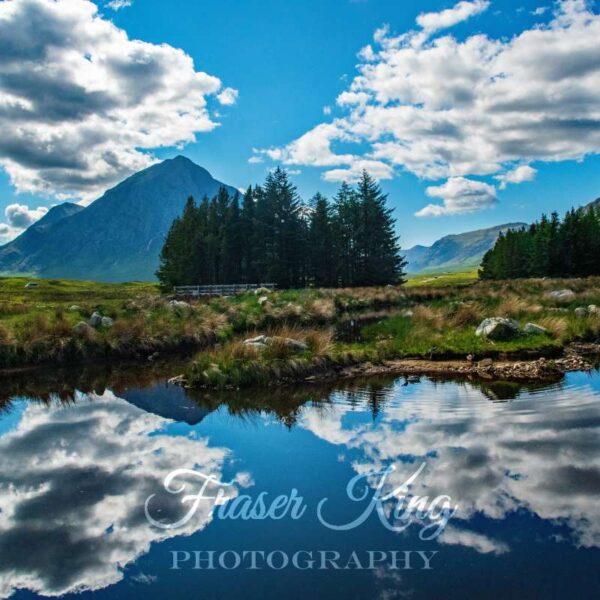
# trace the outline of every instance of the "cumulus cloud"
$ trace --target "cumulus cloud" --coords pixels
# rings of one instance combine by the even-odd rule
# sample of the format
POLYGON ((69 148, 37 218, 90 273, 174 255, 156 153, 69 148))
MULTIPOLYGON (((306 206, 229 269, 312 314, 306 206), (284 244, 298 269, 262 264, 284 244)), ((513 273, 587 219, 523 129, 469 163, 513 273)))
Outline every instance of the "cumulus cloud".
POLYGON ((414 214, 420 217, 462 214, 477 211, 492 206, 497 202, 496 189, 490 184, 461 177, 452 177, 441 186, 431 186, 426 189, 426 194, 431 197, 441 198, 444 204, 430 204, 414 214))
POLYGON ((506 172, 496 176, 495 178, 500 182, 500 188, 505 189, 508 183, 514 183, 516 184, 534 180, 537 173, 537 170, 528 165, 521 165, 512 170, 506 172))
POLYGON ((5 215, 8 225, 18 229, 25 229, 43 217, 48 212, 48 208, 44 207, 39 207, 35 209, 31 209, 26 205, 16 203, 8 205, 5 209, 5 215))
POLYGON ((154 44, 129 38, 127 33, 99 15, 97 5, 87 0, 14 0, 0 4, 0 164, 8 173, 17 190, 92 199, 101 191, 133 172, 154 163, 152 149, 193 142, 197 133, 210 131, 218 125, 210 116, 208 96, 220 94, 226 102, 234 99, 235 93, 229 88, 223 90, 219 79, 196 69, 192 58, 183 51, 166 44, 154 44))
POLYGON ((536 16, 540 16, 546 13, 549 9, 549 7, 547 6, 540 6, 533 10, 531 14, 535 15, 536 16))
POLYGON ((227 87, 221 92, 217 95, 217 99, 222 105, 227 106, 234 105, 237 100, 239 92, 235 88, 227 87))
POLYGON ((476 15, 487 10, 490 4, 488 0, 476 0, 471 2, 467 1, 458 2, 454 7, 439 12, 423 13, 418 16, 416 20, 417 24, 424 30, 431 33, 451 27, 476 15))
MULTIPOLYGON (((600 17, 582 0, 561 0, 555 6, 553 16, 547 24, 534 26, 508 39, 495 39, 481 33, 460 40, 439 30, 486 9, 487 2, 460 2, 450 10, 419 16, 420 28, 395 36, 387 26, 375 31, 374 42, 359 53, 358 73, 337 100, 342 115, 332 121, 319 124, 283 148, 270 149, 267 155, 285 163, 346 170, 360 160, 375 160, 430 181, 475 176, 497 176, 501 182, 508 182, 515 165, 578 159, 600 152, 600 81, 600 17), (337 150, 342 142, 344 151, 337 150)), ((481 208, 492 206, 491 195, 487 194, 476 204, 481 208)), ((518 176, 532 175, 531 171, 521 169, 518 176)))
POLYGON ((112 0, 108 2, 107 1, 106 7, 107 6, 113 10, 117 11, 123 8, 129 7, 133 4, 133 0, 112 0))

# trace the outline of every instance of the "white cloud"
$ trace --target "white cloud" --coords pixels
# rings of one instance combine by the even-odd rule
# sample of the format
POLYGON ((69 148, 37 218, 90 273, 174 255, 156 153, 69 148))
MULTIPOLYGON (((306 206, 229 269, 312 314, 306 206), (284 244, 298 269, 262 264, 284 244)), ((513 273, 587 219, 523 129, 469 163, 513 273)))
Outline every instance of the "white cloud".
POLYGON ((425 31, 431 33, 454 26, 455 25, 487 10, 490 4, 488 0, 475 0, 471 2, 467 1, 458 2, 454 7, 439 12, 435 12, 420 14, 416 20, 417 24, 425 31))
POLYGON ((508 183, 514 183, 516 184, 534 180, 537 173, 536 169, 528 165, 520 165, 514 169, 506 172, 495 177, 500 182, 500 189, 505 189, 508 183))
POLYGON ((549 7, 547 6, 540 6, 533 10, 531 14, 535 15, 536 16, 540 16, 546 13, 549 9, 549 7))
POLYGON ((239 93, 235 88, 227 87, 221 92, 217 95, 217 99, 222 105, 227 106, 233 105, 236 103, 239 93))
POLYGON ((430 197, 435 197, 443 199, 443 204, 430 204, 414 214, 419 217, 450 215, 469 213, 493 206, 497 201, 496 190, 493 186, 480 181, 476 181, 461 177, 452 177, 441 186, 431 186, 426 189, 426 194, 430 197))
POLYGON ((0 245, 6 244, 11 241, 19 235, 23 231, 20 229, 16 229, 5 223, 0 223, 0 245))
MULTIPOLYGON (((459 3, 451 10, 419 16, 420 22, 429 30, 414 30, 395 37, 386 25, 375 32, 374 45, 362 50, 357 74, 337 100, 343 115, 329 122, 319 124, 286 146, 265 151, 265 155, 287 164, 332 168, 333 172, 324 174, 325 179, 334 179, 361 160, 370 160, 405 170, 428 181, 476 176, 496 176, 501 182, 512 177, 532 176, 531 171, 521 169, 518 175, 510 174, 516 164, 577 159, 600 152, 600 48, 600 18, 581 0, 562 0, 557 3, 551 21, 524 31, 509 39, 494 39, 480 33, 459 41, 450 35, 430 33, 485 10, 486 2, 459 3)), ((469 206, 482 208, 491 205, 490 193, 469 206)), ((432 208, 424 214, 438 214, 432 208)))
POLYGON ((327 181, 334 182, 344 181, 350 183, 356 183, 360 178, 364 169, 374 178, 378 180, 393 179, 393 169, 387 164, 380 161, 370 160, 356 160, 347 168, 342 168, 329 170, 323 174, 323 179, 327 181))
POLYGON ((326 117, 327 116, 331 115, 332 111, 332 110, 331 106, 327 105, 323 107, 323 113, 326 117))
POLYGON ((107 6, 113 10, 117 11, 123 8, 129 7, 133 4, 133 0, 112 0, 108 2, 107 1, 106 7, 107 6))
POLYGON ((248 159, 248 163, 253 164, 259 164, 263 162, 264 162, 264 158, 262 156, 258 155, 253 155, 249 158, 248 159))
POLYGON ((40 207, 33 209, 30 208, 26 205, 16 203, 8 205, 5 209, 5 215, 8 225, 18 229, 25 229, 44 216, 48 212, 48 208, 44 207, 40 207))
POLYGON ((0 164, 8 173, 17 190, 92 199, 101 191, 133 172, 154 163, 152 149, 192 142, 198 133, 210 131, 217 126, 208 109, 207 98, 220 92, 230 99, 235 94, 223 91, 218 78, 196 70, 192 58, 183 51, 166 44, 154 44, 128 38, 127 33, 99 15, 97 5, 87 0, 14 0, 0 4, 0 164))

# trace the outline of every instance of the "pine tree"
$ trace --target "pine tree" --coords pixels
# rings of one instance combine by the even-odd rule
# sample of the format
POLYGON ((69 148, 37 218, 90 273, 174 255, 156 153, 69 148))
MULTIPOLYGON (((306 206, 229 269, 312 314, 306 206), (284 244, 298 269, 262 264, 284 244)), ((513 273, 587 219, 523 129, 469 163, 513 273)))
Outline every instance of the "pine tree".
POLYGON ((336 271, 335 266, 337 261, 336 242, 335 244, 331 208, 326 198, 318 192, 311 201, 313 211, 310 218, 308 234, 308 261, 309 281, 317 287, 332 287, 336 285, 336 271))
POLYGON ((398 240, 394 229, 395 221, 392 216, 392 210, 386 207, 387 196, 383 193, 377 183, 367 172, 363 171, 357 190, 358 200, 361 206, 362 224, 358 241, 359 251, 358 284, 368 286, 403 282, 403 268, 407 264, 400 255, 398 240))

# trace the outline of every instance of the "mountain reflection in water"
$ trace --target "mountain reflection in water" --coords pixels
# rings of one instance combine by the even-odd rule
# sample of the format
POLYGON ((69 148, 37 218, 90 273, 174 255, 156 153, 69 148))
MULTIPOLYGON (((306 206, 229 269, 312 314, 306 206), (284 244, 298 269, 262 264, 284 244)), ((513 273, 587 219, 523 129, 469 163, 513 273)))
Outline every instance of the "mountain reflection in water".
MULTIPOLYGON (((469 597, 596 597, 600 575, 600 374, 572 373, 561 384, 521 386, 503 382, 436 381, 426 378, 413 384, 401 377, 358 380, 340 384, 225 393, 190 391, 165 384, 166 374, 175 374, 174 365, 143 367, 95 367, 14 375, 2 383, 0 419, 0 598, 32 592, 52 596, 83 592, 104 597, 189 597, 190 589, 201 589, 205 598, 287 598, 316 597, 322 598, 469 597), (427 465, 410 492, 422 496, 448 495, 460 508, 437 541, 422 542, 411 529, 400 535, 386 530, 375 516, 351 532, 331 532, 316 521, 314 508, 322 498, 330 498, 331 519, 346 523, 358 513, 346 496, 346 485, 354 475, 396 466, 386 485, 399 486, 423 461, 427 465), (433 571, 385 571, 175 571, 171 570, 170 550, 219 549, 307 550, 334 549, 345 551, 388 548, 438 550, 433 571), (149 526, 144 513, 145 498, 156 493, 153 505, 162 518, 173 522, 186 512, 180 496, 164 493, 163 480, 170 471, 181 468, 194 469, 234 483, 235 494, 284 494, 297 487, 310 509, 301 521, 259 522, 218 520, 206 503, 181 529, 165 530, 149 526)), ((191 490, 198 484, 187 478, 191 490)))

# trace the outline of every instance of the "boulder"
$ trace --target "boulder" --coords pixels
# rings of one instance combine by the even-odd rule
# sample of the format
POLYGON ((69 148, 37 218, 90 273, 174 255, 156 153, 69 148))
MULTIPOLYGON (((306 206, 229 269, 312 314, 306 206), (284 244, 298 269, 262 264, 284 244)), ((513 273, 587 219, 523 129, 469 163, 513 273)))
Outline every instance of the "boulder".
POLYGON ((266 296, 262 296, 258 298, 258 303, 261 307, 262 306, 269 302, 269 298, 266 296))
POLYGON ((78 336, 86 336, 95 331, 87 322, 81 321, 75 325, 72 329, 73 333, 78 336))
POLYGON ((306 343, 299 340, 294 339, 290 338, 271 338, 274 339, 282 340, 285 346, 297 352, 302 352, 307 351, 309 347, 306 343))
POLYGON ((476 329, 476 335, 485 337, 492 340, 498 340, 509 339, 517 335, 519 331, 519 324, 516 320, 500 317, 485 318, 476 329))
POLYGON ((527 334, 547 334, 548 330, 545 328, 539 325, 532 323, 528 323, 523 327, 523 332, 527 334))
POLYGON ((491 367, 493 364, 493 360, 490 358, 485 358, 478 362, 477 365, 478 367, 483 368, 491 367))
POLYGON ((588 309, 584 307, 576 307, 574 311, 575 316, 579 318, 583 318, 587 316, 588 314, 588 309))
POLYGON ((79 306, 77 305, 73 305, 69 307, 69 311, 75 312, 79 312, 83 309, 79 306))
POLYGON ((104 327, 109 328, 113 326, 115 321, 111 318, 107 316, 103 316, 101 319, 101 326, 104 327))
POLYGON ((96 328, 102 325, 102 315, 98 312, 94 312, 88 322, 88 324, 92 327, 96 328))
POLYGON ((560 290, 555 290, 549 293, 549 296, 557 301, 562 302, 570 302, 575 298, 575 294, 572 290, 568 289, 562 289, 560 290))
POLYGON ((304 342, 292 338, 274 337, 268 337, 264 335, 260 335, 256 337, 244 340, 244 345, 250 346, 261 350, 266 348, 270 344, 276 341, 282 343, 287 347, 297 352, 303 352, 308 350, 308 345, 304 342))
POLYGON ((243 343, 246 345, 263 344, 267 344, 269 338, 267 336, 263 335, 259 335, 258 337, 246 339, 243 343))
POLYGON ((191 305, 188 303, 184 301, 174 300, 169 301, 169 306, 173 309, 190 309, 191 305))
POLYGON ((270 294, 271 292, 271 290, 267 288, 263 287, 260 287, 255 290, 254 289, 254 294, 257 295, 266 294, 270 294))
POLYGON ((587 307, 587 310, 590 315, 591 314, 596 315, 600 314, 600 308, 596 305, 592 304, 587 307))

